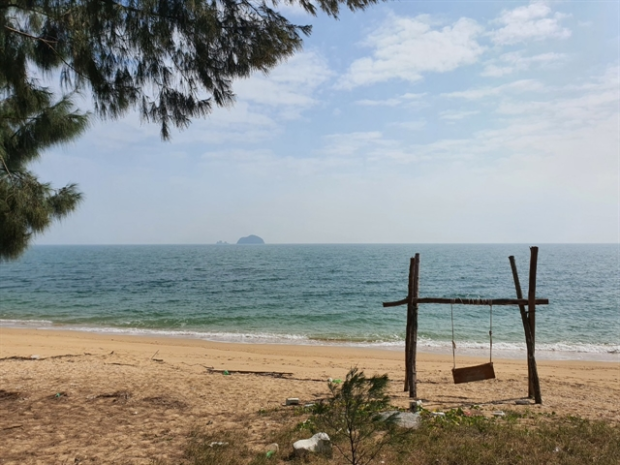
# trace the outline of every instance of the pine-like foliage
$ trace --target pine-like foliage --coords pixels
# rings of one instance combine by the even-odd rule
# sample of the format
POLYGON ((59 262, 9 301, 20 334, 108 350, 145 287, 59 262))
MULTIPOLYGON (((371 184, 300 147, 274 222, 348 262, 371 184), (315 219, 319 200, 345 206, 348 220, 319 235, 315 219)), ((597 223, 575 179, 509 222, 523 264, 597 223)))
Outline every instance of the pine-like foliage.
POLYGON ((386 393, 389 381, 388 375, 376 376, 366 378, 365 373, 353 367, 348 373, 344 382, 340 385, 333 382, 328 383, 331 394, 328 404, 319 406, 316 422, 320 428, 324 428, 334 440, 334 446, 346 461, 352 465, 366 465, 373 461, 385 443, 386 436, 380 437, 380 433, 390 424, 390 420, 381 422, 377 414, 389 406, 389 397, 386 393))
MULTIPOLYGON (((144 120, 160 124, 162 137, 169 138, 171 125, 182 127, 189 125, 190 118, 207 115, 214 105, 223 106, 233 103, 232 81, 236 78, 249 76, 252 71, 267 71, 302 47, 302 36, 310 33, 312 27, 293 24, 277 11, 279 0, 0 0, 0 82, 3 77, 13 92, 20 93, 33 71, 59 74, 66 90, 90 90, 97 114, 104 117, 119 117, 131 108, 138 108, 144 120)), ((336 18, 342 5, 352 10, 361 9, 379 0, 283 0, 284 4, 297 4, 311 14, 316 14, 317 8, 336 18)))
POLYGON ((0 261, 14 259, 23 253, 34 235, 43 231, 54 220, 62 218, 74 210, 81 197, 74 184, 55 190, 48 184, 41 182, 27 170, 27 165, 40 156, 42 150, 68 141, 79 135, 87 126, 87 116, 74 112, 70 99, 66 97, 55 103, 51 102, 52 95, 47 91, 29 87, 19 94, 8 95, 0 103, 0 261))
MULTIPOLYGON (((84 130, 87 117, 74 111, 69 96, 76 92, 90 94, 95 112, 101 117, 117 118, 133 108, 138 110, 145 121, 160 124, 163 139, 169 139, 171 126, 183 128, 189 124, 191 118, 207 115, 214 107, 232 104, 234 97, 232 83, 235 78, 246 77, 255 71, 267 71, 300 48, 303 36, 311 33, 311 26, 294 25, 276 10, 281 0, 0 0, 0 260, 15 258, 24 251, 33 235, 44 230, 52 220, 61 218, 74 209, 81 197, 73 184, 57 191, 39 180, 25 169, 45 148, 71 140, 84 130), (58 95, 53 96, 41 83, 55 81, 58 95)), ((343 4, 351 10, 362 9, 379 0, 282 0, 284 4, 300 6, 312 15, 319 9, 336 18, 343 4)))

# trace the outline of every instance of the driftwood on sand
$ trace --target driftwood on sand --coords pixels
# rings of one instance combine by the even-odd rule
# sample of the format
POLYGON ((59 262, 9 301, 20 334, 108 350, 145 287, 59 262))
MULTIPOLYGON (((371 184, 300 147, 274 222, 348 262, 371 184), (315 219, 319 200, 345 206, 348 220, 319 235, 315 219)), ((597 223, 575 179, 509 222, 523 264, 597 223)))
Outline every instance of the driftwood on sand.
POLYGON ((293 373, 284 372, 266 371, 239 370, 222 370, 210 368, 206 368, 209 373, 235 374, 251 374, 261 376, 268 376, 276 378, 285 378, 289 377, 293 375, 293 373))

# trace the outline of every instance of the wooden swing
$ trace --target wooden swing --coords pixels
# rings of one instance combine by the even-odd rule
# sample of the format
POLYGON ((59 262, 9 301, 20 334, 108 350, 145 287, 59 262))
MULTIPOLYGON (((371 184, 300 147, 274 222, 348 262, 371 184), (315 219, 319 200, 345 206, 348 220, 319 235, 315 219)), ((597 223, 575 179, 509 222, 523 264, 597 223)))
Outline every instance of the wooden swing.
POLYGON ((465 383, 490 379, 495 379, 495 374, 492 361, 492 305, 489 305, 490 311, 490 327, 489 331, 490 345, 490 359, 489 363, 466 367, 456 368, 456 348, 454 326, 453 304, 451 304, 452 341, 453 357, 453 367, 452 371, 453 379, 455 384, 465 383))
MULTIPOLYGON (((513 256, 509 257, 516 291, 517 299, 481 299, 461 298, 457 299, 441 297, 420 297, 419 290, 419 276, 420 254, 416 253, 410 260, 409 275, 409 291, 407 297, 397 301, 383 302, 383 307, 394 307, 407 304, 407 322, 405 344, 405 375, 404 390, 409 392, 409 398, 417 398, 417 374, 416 365, 418 322, 418 304, 430 304, 489 305, 518 305, 524 329, 528 363, 528 396, 535 398, 536 404, 542 404, 540 385, 535 358, 535 318, 536 306, 550 304, 548 299, 536 298, 536 275, 538 251, 538 247, 531 247, 529 286, 527 298, 523 298, 516 267, 516 263, 513 256)), ((491 357, 489 364, 472 367, 457 369, 455 361, 455 351, 456 347, 453 334, 454 382, 459 383, 495 378, 491 357)), ((492 327, 489 333, 492 352, 492 327)), ((492 307, 491 309, 491 324, 492 322, 492 307)))

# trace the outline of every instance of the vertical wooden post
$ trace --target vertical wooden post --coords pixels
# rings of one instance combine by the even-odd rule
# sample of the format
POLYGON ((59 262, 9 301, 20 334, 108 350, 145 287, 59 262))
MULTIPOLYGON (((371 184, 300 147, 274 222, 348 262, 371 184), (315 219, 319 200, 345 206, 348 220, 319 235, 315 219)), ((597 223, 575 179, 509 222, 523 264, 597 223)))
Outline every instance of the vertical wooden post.
MULTIPOLYGON (((538 247, 530 247, 530 264, 528 296, 528 317, 531 334, 532 348, 531 350, 533 359, 535 356, 535 314, 536 310, 535 305, 536 295, 537 260, 538 254, 538 247)), ((532 385, 534 392, 535 402, 538 404, 542 403, 539 384, 537 380, 532 379, 532 385)))
MULTIPOLYGON (((542 404, 542 400, 539 380, 535 358, 534 350, 534 346, 529 319, 524 305, 519 305, 520 312, 525 335, 527 351, 528 373, 528 397, 534 397, 537 404, 542 404)), ((509 259, 512 271, 516 292, 517 298, 522 299, 523 297, 514 256, 510 256, 509 259)))
POLYGON ((531 247, 530 249, 531 253, 530 262, 529 286, 528 293, 528 312, 529 322, 531 330, 532 336, 532 340, 535 347, 535 303, 536 283, 537 267, 538 247, 531 247))
MULTIPOLYGON (((418 316, 418 305, 417 302, 412 305, 412 327, 410 345, 410 369, 409 398, 417 398, 417 368, 416 364, 417 350, 418 316)), ((413 293, 413 298, 415 299, 419 298, 419 273, 420 257, 419 253, 416 253, 414 266, 413 293)))
MULTIPOLYGON (((524 305, 519 305, 519 308, 522 320, 526 342, 528 369, 528 397, 533 397, 533 392, 534 392, 532 380, 533 379, 532 372, 532 343, 531 330, 527 313, 524 305)), ((517 298, 522 299, 523 297, 514 256, 510 256, 509 259, 516 291, 517 298)))
POLYGON ((411 364, 410 357, 411 338, 412 330, 412 304, 414 281, 415 258, 411 256, 410 263, 408 281, 407 308, 406 333, 405 362, 405 373, 404 392, 408 392, 409 388, 410 372, 409 368, 411 364))

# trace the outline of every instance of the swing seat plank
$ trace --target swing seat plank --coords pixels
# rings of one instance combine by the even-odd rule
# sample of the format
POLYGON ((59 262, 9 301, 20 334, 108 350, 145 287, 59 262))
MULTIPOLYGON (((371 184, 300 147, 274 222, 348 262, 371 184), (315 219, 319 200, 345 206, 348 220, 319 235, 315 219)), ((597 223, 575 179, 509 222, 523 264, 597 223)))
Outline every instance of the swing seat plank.
POLYGON ((492 361, 489 363, 468 367, 456 368, 452 369, 454 384, 466 383, 470 382, 486 380, 495 378, 495 374, 492 361))

